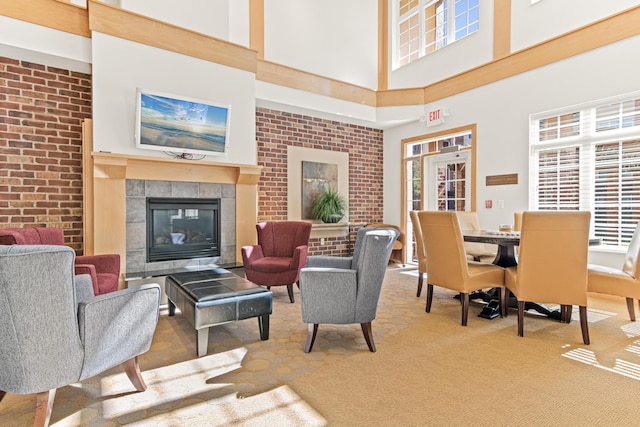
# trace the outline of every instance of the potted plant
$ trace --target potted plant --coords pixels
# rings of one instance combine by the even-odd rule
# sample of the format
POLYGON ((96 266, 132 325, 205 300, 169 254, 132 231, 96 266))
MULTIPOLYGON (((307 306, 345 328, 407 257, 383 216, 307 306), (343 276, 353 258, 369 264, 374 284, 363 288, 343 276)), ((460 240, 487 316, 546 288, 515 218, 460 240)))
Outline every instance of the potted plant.
POLYGON ((336 188, 330 187, 325 187, 323 191, 315 198, 312 204, 312 213, 313 217, 326 223, 338 223, 342 218, 344 216, 347 204, 345 198, 337 192, 336 188))

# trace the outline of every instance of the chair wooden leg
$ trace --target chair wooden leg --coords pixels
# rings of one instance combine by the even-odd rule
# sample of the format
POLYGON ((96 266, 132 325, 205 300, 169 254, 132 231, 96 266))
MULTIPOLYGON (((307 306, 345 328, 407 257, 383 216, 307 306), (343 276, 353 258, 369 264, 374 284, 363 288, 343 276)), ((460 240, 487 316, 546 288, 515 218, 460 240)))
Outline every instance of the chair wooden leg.
POLYGON ((293 284, 288 284, 287 286, 287 290, 291 304, 292 303, 296 302, 294 300, 293 288, 293 284))
POLYGON ((524 310, 525 302, 523 301, 518 300, 518 336, 523 337, 523 328, 524 314, 524 310))
POLYGON ((365 323, 361 323, 361 327, 367 344, 370 351, 372 352, 376 352, 376 349, 372 335, 371 322, 367 322, 365 323))
POLYGON ((573 306, 571 305, 567 305, 565 308, 565 323, 571 323, 572 317, 573 306))
POLYGON ((562 323, 566 323, 566 305, 560 305, 560 322, 562 323))
POLYGON ((460 293, 462 308, 462 315, 461 322, 462 326, 467 326, 468 315, 469 301, 469 293, 460 293))
POLYGON ((417 293, 417 297, 420 297, 421 295, 423 284, 424 277, 424 273, 419 272, 418 281, 417 293))
POLYGON ((424 310, 428 313, 430 312, 433 296, 433 285, 429 284, 427 284, 427 295, 426 310, 424 310))
MULTIPOLYGON (((627 305, 629 316, 631 321, 636 321, 634 307, 634 302, 633 298, 626 298, 627 305)), ((640 299, 639 301, 639 307, 640 305, 640 299)))
POLYGON ((311 350, 313 346, 316 336, 318 328, 318 324, 308 324, 308 332, 307 339, 305 347, 305 353, 309 353, 311 350))
POLYGON ((50 418, 52 410, 53 403, 57 389, 53 389, 48 391, 37 393, 36 398, 36 408, 35 417, 33 425, 35 427, 45 427, 49 425, 50 418))
POLYGON ((587 307, 585 306, 580 306, 579 309, 581 327, 583 339, 583 341, 585 345, 589 345, 590 343, 588 327, 587 316, 587 307))
POLYGON ((139 367, 138 360, 137 356, 133 358, 126 361, 122 364, 125 371, 129 379, 134 386, 137 391, 146 391, 147 387, 141 374, 139 367))

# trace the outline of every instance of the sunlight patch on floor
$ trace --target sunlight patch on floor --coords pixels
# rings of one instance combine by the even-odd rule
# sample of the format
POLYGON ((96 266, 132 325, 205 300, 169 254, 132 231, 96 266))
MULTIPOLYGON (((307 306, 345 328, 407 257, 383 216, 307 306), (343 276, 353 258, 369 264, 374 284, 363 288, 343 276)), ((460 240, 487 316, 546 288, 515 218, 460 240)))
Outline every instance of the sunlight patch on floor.
MULTIPOLYGON (((217 389, 221 392, 214 401, 222 402, 235 400, 235 391, 224 392, 225 388, 230 388, 231 383, 212 383, 207 380, 241 369, 243 360, 247 352, 245 347, 235 349, 150 370, 142 372, 148 387, 145 392, 128 397, 128 393, 132 391, 132 386, 126 374, 122 373, 102 378, 101 388, 112 391, 117 390, 122 392, 124 396, 103 400, 102 405, 105 418, 112 419, 129 416, 132 411, 139 411, 143 407, 160 409, 173 407, 190 399, 200 400, 202 395, 217 389)), ((195 400, 192 405, 199 405, 195 400)))
POLYGON ((621 359, 616 359, 613 367, 607 367, 599 364, 596 356, 594 352, 586 349, 578 348, 565 353, 561 356, 583 363, 588 364, 600 369, 640 381, 640 365, 635 363, 626 361, 621 359))
MULTIPOLYGON (((588 323, 596 323, 608 319, 612 317, 617 316, 618 313, 601 310, 591 308, 587 308, 587 313, 588 323)), ((574 307, 572 318, 575 319, 579 319, 579 307, 574 307)))
POLYGON ((640 355, 640 341, 637 341, 632 344, 628 346, 625 350, 631 353, 633 353, 637 355, 640 355))
POLYGON ((627 337, 631 338, 640 336, 640 322, 632 322, 627 324, 626 324, 621 327, 622 331, 627 335, 627 337))

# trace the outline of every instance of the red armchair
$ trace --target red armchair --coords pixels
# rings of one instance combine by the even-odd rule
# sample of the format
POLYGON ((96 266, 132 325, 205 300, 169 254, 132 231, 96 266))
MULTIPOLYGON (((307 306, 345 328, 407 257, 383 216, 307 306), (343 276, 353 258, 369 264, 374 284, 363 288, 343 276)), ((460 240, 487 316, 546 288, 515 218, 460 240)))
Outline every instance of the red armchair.
POLYGON ((300 269, 306 265, 309 240, 312 226, 310 222, 296 221, 283 221, 281 222, 264 222, 256 225, 258 237, 258 245, 246 246, 242 247, 242 254, 245 273, 247 279, 256 284, 264 286, 269 290, 271 286, 286 285, 290 301, 294 304, 293 284, 298 282, 300 269))
MULTIPOLYGON (((104 294, 118 290, 118 286, 120 270, 120 256, 117 254, 106 254, 102 255, 97 255, 75 256, 75 274, 90 274, 95 295, 104 294)), ((63 231, 57 228, 35 227, 33 228, 12 228, 0 229, 0 244, 5 245, 10 245, 14 244, 23 245, 65 245, 63 231)))

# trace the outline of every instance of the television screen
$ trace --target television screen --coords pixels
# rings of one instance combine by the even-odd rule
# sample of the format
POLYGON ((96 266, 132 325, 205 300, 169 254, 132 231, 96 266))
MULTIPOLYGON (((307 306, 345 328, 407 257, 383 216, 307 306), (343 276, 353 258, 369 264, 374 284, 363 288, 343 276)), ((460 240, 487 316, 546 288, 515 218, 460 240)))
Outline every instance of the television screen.
POLYGON ((191 158, 192 154, 203 155, 219 155, 227 152, 229 139, 230 107, 196 99, 175 96, 138 89, 137 94, 136 147, 143 149, 160 150, 179 158, 191 158))

